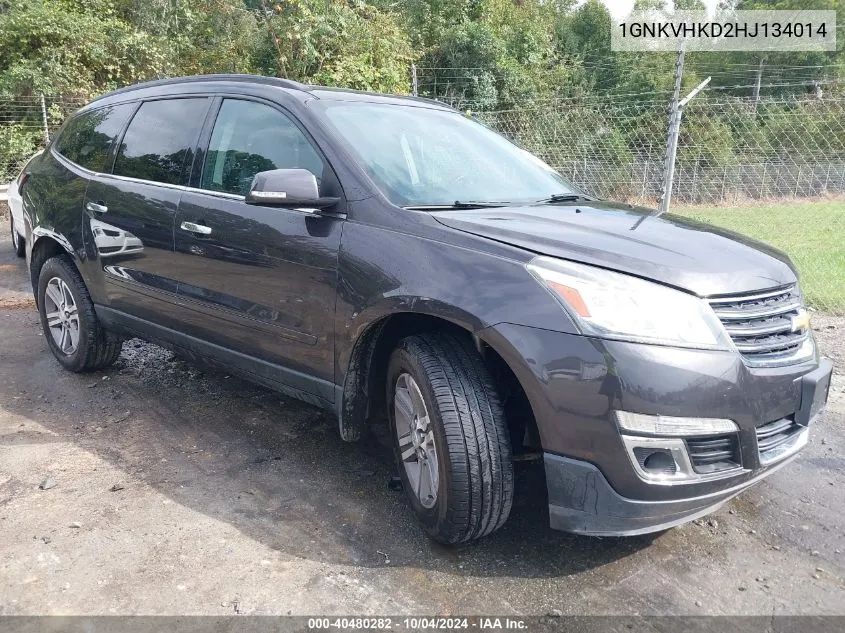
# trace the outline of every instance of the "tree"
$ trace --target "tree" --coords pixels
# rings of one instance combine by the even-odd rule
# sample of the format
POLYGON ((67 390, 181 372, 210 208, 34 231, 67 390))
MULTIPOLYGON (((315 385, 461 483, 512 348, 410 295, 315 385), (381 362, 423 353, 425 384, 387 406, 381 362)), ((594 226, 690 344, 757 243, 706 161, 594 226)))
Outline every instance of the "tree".
POLYGON ((52 93, 71 93, 83 96, 90 96, 106 89, 161 75, 169 70, 169 57, 166 41, 134 28, 116 14, 114 6, 104 0, 18 0, 11 3, 6 11, 0 14, 0 61, 0 94, 25 95, 42 91, 52 93))
POLYGON ((312 0, 286 0, 279 2, 263 2, 259 12, 267 34, 257 47, 254 64, 260 72, 305 82, 379 91, 406 93, 409 87, 408 69, 413 58, 410 42, 397 14, 382 10, 361 0, 351 0, 347 2, 312 0))
POLYGON ((703 0, 674 0, 674 7, 676 11, 706 11, 706 6, 703 0))

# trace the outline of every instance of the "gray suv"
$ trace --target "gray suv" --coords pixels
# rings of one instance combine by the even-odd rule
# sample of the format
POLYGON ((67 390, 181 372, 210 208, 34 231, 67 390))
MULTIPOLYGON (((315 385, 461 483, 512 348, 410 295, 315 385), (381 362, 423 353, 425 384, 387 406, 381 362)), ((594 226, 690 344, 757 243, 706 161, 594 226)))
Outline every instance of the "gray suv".
POLYGON ((323 408, 336 415, 340 434, 347 441, 368 441, 370 424, 387 424, 408 503, 428 533, 444 544, 490 535, 507 520, 513 500, 515 458, 535 457, 544 461, 551 526, 587 535, 628 535, 662 530, 707 513, 788 462, 803 447, 827 397, 832 365, 819 357, 793 266, 783 253, 734 233, 582 195, 546 164, 479 123, 437 102, 302 85, 279 79, 234 75, 190 77, 141 84, 105 95, 72 115, 45 152, 28 164, 21 188, 26 254, 47 344, 63 367, 76 372, 102 369, 118 358, 125 337, 140 336, 323 408))

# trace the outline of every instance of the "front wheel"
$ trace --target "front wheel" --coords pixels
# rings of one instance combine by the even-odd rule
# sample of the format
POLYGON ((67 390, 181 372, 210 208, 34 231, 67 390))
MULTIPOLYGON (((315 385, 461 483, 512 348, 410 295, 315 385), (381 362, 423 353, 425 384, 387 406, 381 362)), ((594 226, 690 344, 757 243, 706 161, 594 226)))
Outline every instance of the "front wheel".
POLYGON ((93 304, 83 281, 72 261, 66 254, 48 259, 40 270, 38 289, 38 307, 44 335, 55 357, 66 369, 76 372, 95 371, 111 365, 119 356, 123 342, 111 333, 106 332, 97 319, 93 304))
POLYGON ((14 221, 14 217, 10 217, 11 239, 14 253, 19 257, 25 257, 25 241, 18 232, 14 221))
POLYGON ((424 334, 403 339, 390 358, 387 383, 388 411, 395 456, 409 503, 428 534, 441 543, 454 544, 488 535, 503 525, 510 513, 514 485, 509 434, 498 395, 481 357, 469 342, 448 334, 424 334))

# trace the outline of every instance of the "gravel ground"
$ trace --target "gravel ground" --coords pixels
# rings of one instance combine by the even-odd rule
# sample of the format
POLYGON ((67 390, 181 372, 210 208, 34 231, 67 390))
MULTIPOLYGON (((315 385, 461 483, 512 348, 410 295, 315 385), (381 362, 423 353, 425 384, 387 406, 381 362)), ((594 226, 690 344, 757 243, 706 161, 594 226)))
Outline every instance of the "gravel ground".
MULTIPOLYGON (((0 229, 0 614, 348 614, 352 613, 497 614, 845 614, 845 463, 845 375, 835 375, 828 412, 815 428, 810 445, 795 462, 709 517, 653 537, 593 539, 549 531, 538 465, 518 464, 517 503, 505 528, 488 539, 451 550, 432 543, 419 532, 400 494, 388 488, 392 459, 378 440, 348 446, 338 438, 333 421, 322 412, 224 374, 206 372, 151 344, 129 340, 117 365, 104 372, 78 375, 61 370, 46 347, 28 289, 24 264, 12 255, 6 219, 0 229)), ((845 319, 814 316, 822 349, 841 367, 845 361, 845 319)))

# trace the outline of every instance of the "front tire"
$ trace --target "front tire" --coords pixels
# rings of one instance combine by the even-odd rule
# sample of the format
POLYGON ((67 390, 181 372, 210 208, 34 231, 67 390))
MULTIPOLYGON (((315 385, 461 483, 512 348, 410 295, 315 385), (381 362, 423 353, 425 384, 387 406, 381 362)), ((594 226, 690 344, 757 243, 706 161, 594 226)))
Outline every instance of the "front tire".
POLYGON ((84 372, 100 370, 112 364, 120 355, 122 340, 107 332, 98 321, 89 293, 79 273, 68 255, 60 255, 46 261, 40 271, 38 289, 38 308, 45 338, 54 356, 67 369, 74 372, 84 372))
POLYGON ((388 413, 394 450, 404 490, 412 508, 428 534, 441 543, 454 544, 486 536, 501 527, 508 518, 512 504, 514 484, 509 435, 499 397, 481 357, 469 341, 447 334, 423 334, 403 339, 390 357, 387 383, 388 413))
POLYGON ((14 217, 10 217, 11 238, 13 250, 18 257, 25 257, 25 240, 18 232, 14 222, 14 217))

